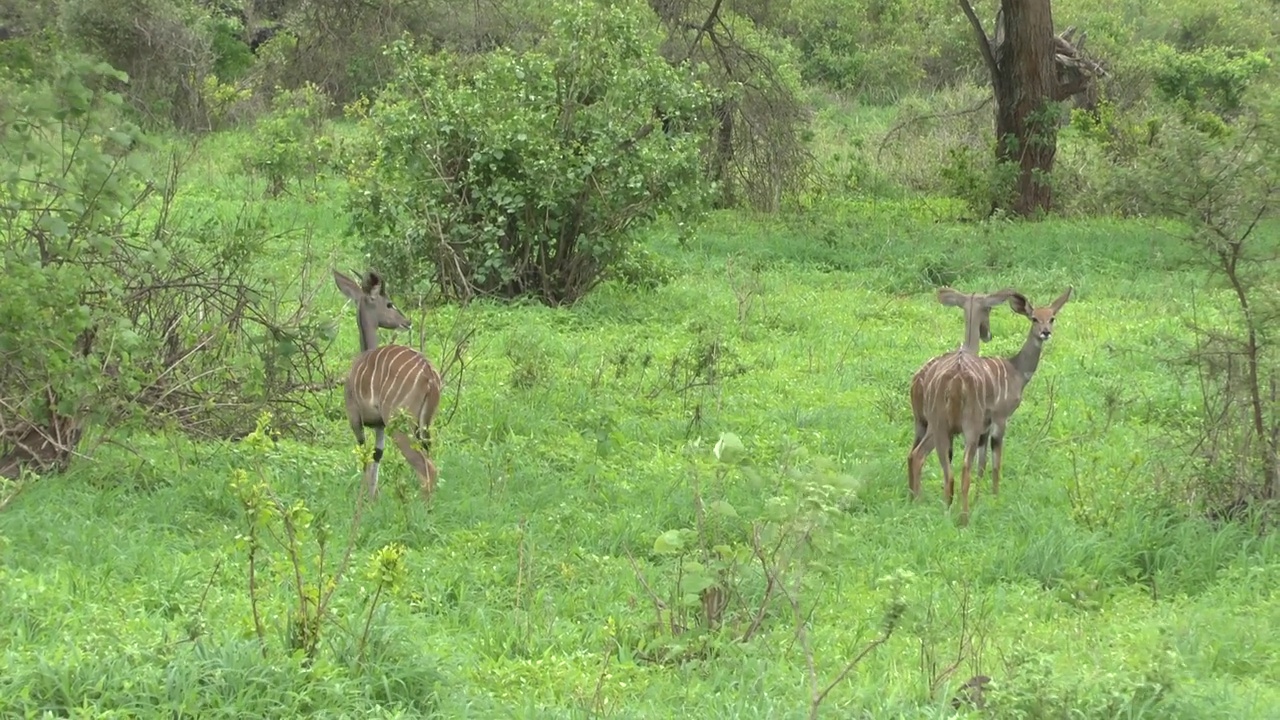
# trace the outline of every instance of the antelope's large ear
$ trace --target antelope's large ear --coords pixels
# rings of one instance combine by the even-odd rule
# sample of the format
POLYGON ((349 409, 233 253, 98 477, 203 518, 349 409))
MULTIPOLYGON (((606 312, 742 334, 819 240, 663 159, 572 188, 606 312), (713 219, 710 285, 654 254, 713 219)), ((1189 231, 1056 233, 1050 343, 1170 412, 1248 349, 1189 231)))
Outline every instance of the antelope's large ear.
POLYGON ((342 293, 351 300, 359 302, 363 296, 364 292, 359 284, 354 280, 334 269, 333 273, 336 284, 342 293))
POLYGON ((385 295, 385 286, 380 276, 376 272, 370 271, 366 274, 364 285, 364 292, 370 295, 385 295))
POLYGON ((1073 292, 1073 287, 1069 286, 1058 298, 1053 301, 1051 307, 1055 314, 1066 304, 1073 292))
POLYGON ((1016 291, 1009 296, 1008 301, 1011 308, 1014 312, 1025 316, 1029 318, 1033 317, 1032 313, 1033 307, 1028 299, 1022 294, 1016 291))
POLYGON ((937 295, 938 302, 945 306, 949 306, 964 307, 968 299, 967 296, 949 287, 943 287, 938 290, 937 295))
POLYGON ((981 300, 983 306, 989 308, 994 308, 1007 301, 1013 296, 1017 294, 1017 291, 1011 288, 1006 288, 982 297, 981 300))

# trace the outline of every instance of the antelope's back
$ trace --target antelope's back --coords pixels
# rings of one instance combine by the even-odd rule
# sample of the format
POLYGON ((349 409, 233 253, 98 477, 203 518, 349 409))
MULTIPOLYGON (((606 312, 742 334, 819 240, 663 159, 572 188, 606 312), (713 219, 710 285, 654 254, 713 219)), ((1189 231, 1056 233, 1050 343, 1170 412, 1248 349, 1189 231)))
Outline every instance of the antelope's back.
POLYGON ((441 380, 437 371, 422 354, 411 348, 401 345, 384 345, 360 354, 353 361, 346 385, 345 394, 349 408, 354 407, 366 423, 386 424, 401 407, 422 427, 429 423, 438 405, 441 391, 441 380))
POLYGON ((912 407, 922 416, 932 416, 931 422, 944 422, 953 428, 959 428, 963 418, 975 412, 992 401, 997 394, 998 388, 992 381, 992 371, 988 365, 991 358, 984 358, 964 351, 956 351, 932 359, 918 371, 912 382, 912 407))
POLYGON ((926 390, 934 381, 934 377, 941 366, 945 366, 947 361, 956 353, 952 352, 937 356, 932 358, 919 368, 913 376, 910 386, 910 398, 914 414, 919 415, 923 413, 926 390))
POLYGON ((980 406, 986 415, 1008 413, 1020 403, 1022 386, 1013 375, 1010 366, 1004 359, 996 357, 982 357, 962 353, 947 363, 940 365, 934 372, 936 392, 944 393, 949 412, 956 416, 975 405, 980 406))

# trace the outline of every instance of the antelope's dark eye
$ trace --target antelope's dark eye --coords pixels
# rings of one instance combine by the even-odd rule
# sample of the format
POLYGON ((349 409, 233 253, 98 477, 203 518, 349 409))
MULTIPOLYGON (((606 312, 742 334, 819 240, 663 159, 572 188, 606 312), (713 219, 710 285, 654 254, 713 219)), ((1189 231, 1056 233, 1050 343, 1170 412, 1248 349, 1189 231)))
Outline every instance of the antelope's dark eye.
POLYGON ((390 309, 391 308, 393 308, 393 304, 389 301, 388 300, 386 307, 390 309))
POLYGON ((1052 324, 1054 323, 1055 318, 1051 317, 1049 320, 1049 323, 1052 324))

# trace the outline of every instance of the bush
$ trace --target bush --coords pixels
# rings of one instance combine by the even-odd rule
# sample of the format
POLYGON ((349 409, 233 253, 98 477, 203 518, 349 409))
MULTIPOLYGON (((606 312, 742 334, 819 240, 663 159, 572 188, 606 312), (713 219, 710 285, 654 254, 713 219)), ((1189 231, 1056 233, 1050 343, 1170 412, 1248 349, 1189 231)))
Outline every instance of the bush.
POLYGON ((1275 227, 1280 190, 1280 103, 1261 92, 1262 101, 1245 102, 1238 122, 1207 130, 1197 122, 1171 119, 1152 148, 1126 177, 1148 213, 1179 219, 1184 225, 1190 264, 1205 276, 1209 302, 1195 301, 1190 322, 1196 344, 1187 354, 1187 365, 1205 396, 1190 441, 1201 482, 1195 494, 1205 498, 1211 512, 1224 513, 1259 500, 1280 500, 1280 409, 1275 394, 1280 385, 1280 294, 1277 275, 1275 227))
POLYGON ((206 16, 189 2, 176 3, 165 0, 68 0, 62 18, 63 30, 69 40, 127 75, 127 85, 122 79, 116 87, 142 116, 157 125, 172 124, 184 129, 207 129, 208 123, 201 94, 204 78, 213 72, 216 57, 213 48, 213 39, 203 26, 206 16))
POLYGON ((801 52, 800 66, 802 77, 808 82, 855 93, 868 100, 886 102, 921 87, 928 80, 938 87, 973 77, 973 70, 981 70, 969 25, 954 2, 927 0, 923 3, 898 0, 798 0, 790 5, 783 31, 801 52))
POLYGON ((602 7, 589 3, 562 6, 548 37, 533 51, 518 54, 503 50, 465 60, 448 54, 425 56, 405 42, 393 47, 398 73, 372 106, 360 111, 363 142, 349 165, 353 227, 366 237, 367 255, 399 286, 412 290, 417 281, 433 275, 447 296, 464 299, 480 294, 509 298, 530 294, 552 305, 575 302, 597 284, 634 243, 634 232, 664 212, 686 213, 704 205, 698 152, 703 128, 697 119, 708 98, 701 86, 665 63, 657 53, 657 40, 641 22, 649 10, 637 4, 602 7))
POLYGON ((302 309, 284 321, 293 308, 278 299, 279 278, 267 282, 244 271, 265 262, 260 217, 236 218, 235 228, 212 222, 202 229, 175 227, 172 220, 181 163, 174 159, 157 180, 148 165, 142 132, 122 118, 120 95, 94 90, 121 75, 108 66, 78 58, 50 64, 50 80, 26 84, 0 78, 0 94, 12 101, 0 105, 0 256, 0 365, 0 476, 62 469, 76 451, 85 428, 173 424, 184 429, 225 436, 245 429, 245 411, 287 403, 302 380, 326 382, 325 371, 317 362, 333 335, 332 329, 304 324, 302 309))
POLYGON ((1188 52, 1179 52, 1168 46, 1160 46, 1154 51, 1155 87, 1162 99, 1174 103, 1188 113, 1210 112, 1223 119, 1230 119, 1239 112, 1244 95, 1253 81, 1270 67, 1271 60, 1261 52, 1247 52, 1217 47, 1203 48, 1188 52))
POLYGON ((321 173, 326 160, 332 153, 332 137, 324 133, 326 120, 331 103, 319 87, 309 84, 300 89, 280 92, 272 99, 272 111, 266 116, 258 119, 255 129, 256 141, 248 145, 243 161, 248 169, 266 178, 266 197, 273 198, 284 192, 290 180, 316 179, 321 173))

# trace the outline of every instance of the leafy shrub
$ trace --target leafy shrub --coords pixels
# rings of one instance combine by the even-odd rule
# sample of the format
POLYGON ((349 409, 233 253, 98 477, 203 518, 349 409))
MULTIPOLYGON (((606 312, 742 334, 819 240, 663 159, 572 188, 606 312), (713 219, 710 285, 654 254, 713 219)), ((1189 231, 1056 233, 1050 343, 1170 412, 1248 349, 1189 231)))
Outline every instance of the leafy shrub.
POLYGON ((121 77, 118 88, 142 116, 157 124, 171 123, 185 129, 203 129, 208 127, 200 92, 204 77, 213 71, 215 59, 210 35, 202 26, 205 15, 189 2, 174 3, 167 0, 69 0, 62 15, 63 31, 74 44, 104 60, 128 76, 127 86, 121 77))
POLYGON ((360 110, 363 143, 350 164, 350 206, 355 228, 365 236, 368 256, 402 287, 412 288, 416 281, 433 274, 447 295, 464 299, 479 294, 510 298, 531 294, 550 304, 572 303, 593 288, 634 243, 634 232, 664 212, 686 213, 701 206, 704 188, 699 169, 699 110, 708 99, 702 88, 663 61, 642 20, 647 10, 637 5, 599 7, 591 3, 564 7, 550 34, 535 51, 519 54, 501 50, 465 60, 448 54, 428 56, 401 42, 392 51, 398 66, 396 77, 369 108, 360 110), (667 123, 654 115, 659 107, 667 123))
POLYGON ((995 160, 986 160, 995 141, 990 111, 986 109, 990 101, 990 88, 977 85, 962 85, 924 97, 910 97, 898 104, 893 125, 865 155, 874 181, 929 193, 951 193, 955 191, 954 183, 943 179, 942 172, 944 165, 956 163, 948 156, 951 151, 964 152, 985 168, 993 164, 995 160))
POLYGON ((1180 52, 1168 46, 1158 46, 1154 52, 1155 86, 1161 97, 1192 113, 1206 111, 1225 119, 1233 118, 1241 108, 1242 99, 1249 87, 1272 63, 1262 52, 1247 52, 1218 47, 1209 47, 1186 52, 1180 52))
POLYGON ((226 81, 236 80, 245 74, 253 65, 255 59, 249 47, 242 38, 244 29, 238 20, 223 15, 219 15, 209 19, 207 26, 211 41, 211 50, 213 54, 212 72, 221 80, 226 81))
POLYGON ((791 5, 783 30, 799 50, 802 77, 808 82, 853 92, 876 101, 888 100, 920 87, 927 77, 942 85, 961 79, 968 65, 975 66, 971 30, 955 4, 928 0, 924 3, 899 0, 800 0, 791 5))
POLYGON ((976 218, 988 217, 996 207, 1006 206, 1013 193, 1018 170, 1013 164, 996 160, 987 153, 982 153, 970 146, 949 149, 947 153, 948 160, 940 169, 939 173, 949 195, 964 201, 976 218))
POLYGON ((262 261, 261 227, 251 219, 234 227, 178 228, 170 224, 180 167, 176 160, 157 184, 141 150, 145 140, 138 128, 122 119, 122 97, 93 89, 121 76, 108 66, 76 58, 56 63, 50 80, 26 85, 0 80, 0 93, 13 101, 0 105, 0 189, 0 328, 0 364, 0 474, 62 468, 76 449, 84 429, 91 424, 169 423, 219 434, 234 432, 245 408, 283 402, 302 362, 309 363, 321 355, 332 333, 294 319, 277 320, 290 310, 272 291, 281 281, 273 277, 269 286, 244 271, 262 261), (258 346, 245 354, 247 342, 258 346))
POLYGON ((1071 127, 1080 132, 1081 137, 1102 147, 1111 159, 1118 162, 1128 162, 1137 158, 1144 148, 1154 144, 1161 124, 1157 118, 1135 119, 1119 110, 1114 103, 1102 100, 1092 112, 1074 108, 1071 112, 1071 127))
POLYGON ((244 157, 244 162, 248 170, 262 174, 267 179, 266 196, 275 197, 284 192, 289 181, 315 177, 320 174, 322 165, 332 153, 332 138, 324 132, 330 101, 320 88, 308 84, 297 90, 282 91, 272 99, 272 112, 258 120, 255 129, 256 141, 250 144, 244 157))
MULTIPOLYGON (((656 616, 648 625, 653 635, 637 638, 637 655, 653 662, 672 662, 714 651, 721 640, 748 641, 762 630, 764 623, 778 618, 774 606, 785 598, 796 610, 810 574, 821 577, 832 557, 838 557, 846 539, 836 521, 857 503, 862 480, 842 472, 830 459, 811 455, 802 447, 789 448, 786 466, 776 475, 751 464, 746 446, 736 434, 724 432, 709 454, 698 442, 687 448, 692 474, 690 495, 679 494, 676 501, 689 499, 687 526, 665 529, 654 540, 652 552, 663 581, 649 583, 635 567, 643 588, 651 594, 656 616), (757 489, 757 501, 737 507, 721 496, 726 485, 736 480, 757 489)), ((904 608, 887 608, 889 633, 904 608)))
POLYGON ((1160 139, 1130 173, 1131 193, 1142 199, 1147 212, 1182 221, 1192 264, 1203 273, 1210 288, 1220 293, 1221 302, 1195 308, 1190 323, 1195 335, 1195 345, 1186 358, 1204 394, 1203 408, 1190 438, 1202 486, 1196 490, 1220 511, 1231 504, 1280 498, 1280 407, 1276 402, 1276 388, 1280 386, 1280 339, 1274 332, 1280 313, 1274 228, 1280 191, 1280 104, 1261 92, 1262 100, 1246 104, 1239 122, 1207 130, 1194 120, 1171 119, 1160 139))

